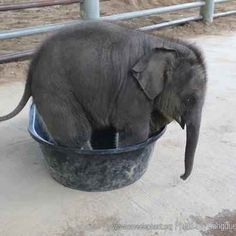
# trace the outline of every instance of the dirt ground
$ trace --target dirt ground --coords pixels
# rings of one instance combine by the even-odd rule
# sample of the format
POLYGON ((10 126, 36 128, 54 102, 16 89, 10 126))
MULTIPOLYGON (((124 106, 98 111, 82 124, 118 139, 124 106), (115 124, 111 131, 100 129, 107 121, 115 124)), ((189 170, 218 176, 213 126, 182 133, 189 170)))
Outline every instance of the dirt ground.
MULTIPOLYGON (((45 24, 61 22, 79 19, 79 4, 73 4, 71 5, 29 9, 14 11, 0 12, 0 31, 28 27, 45 24)), ((201 22, 193 22, 181 26, 162 29, 150 32, 151 34, 173 36, 183 38, 187 38, 197 36, 204 34, 223 34, 226 32, 236 31, 236 15, 233 16, 223 17, 216 19, 213 24, 207 25, 201 22)), ((109 15, 117 13, 132 11, 175 4, 189 2, 193 1, 179 0, 109 0, 107 1, 101 2, 101 15, 109 15)), ((35 48, 48 35, 46 34, 39 35, 0 41, 0 54, 35 48)), ((172 19, 182 18, 182 17, 187 16, 198 15, 199 8, 194 10, 187 10, 174 13, 139 18, 131 20, 119 22, 119 23, 136 28, 161 22, 172 19)), ((9 63, 8 64, 0 65, 0 79, 1 83, 26 78, 26 73, 28 66, 28 61, 23 62, 9 63)), ((236 9, 236 1, 223 4, 218 4, 217 11, 224 11, 234 9, 236 9)), ((19 2, 25 2, 25 0, 0 0, 0 4, 7 4, 19 2)))

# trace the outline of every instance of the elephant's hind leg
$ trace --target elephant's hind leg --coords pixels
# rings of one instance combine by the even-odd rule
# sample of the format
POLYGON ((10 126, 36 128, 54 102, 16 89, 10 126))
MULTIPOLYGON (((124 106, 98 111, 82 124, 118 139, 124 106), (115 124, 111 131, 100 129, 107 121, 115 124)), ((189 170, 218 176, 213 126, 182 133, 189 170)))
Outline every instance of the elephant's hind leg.
POLYGON ((37 105, 37 100, 35 101, 38 110, 45 124, 48 131, 55 142, 59 145, 70 147, 78 147, 84 149, 91 149, 90 142, 91 137, 91 133, 92 133, 90 124, 86 116, 83 111, 82 107, 77 103, 68 99, 63 99, 52 97, 54 98, 49 98, 49 96, 46 100, 44 95, 44 101, 41 100, 37 105), (45 102, 47 101, 52 101, 54 102, 45 102))

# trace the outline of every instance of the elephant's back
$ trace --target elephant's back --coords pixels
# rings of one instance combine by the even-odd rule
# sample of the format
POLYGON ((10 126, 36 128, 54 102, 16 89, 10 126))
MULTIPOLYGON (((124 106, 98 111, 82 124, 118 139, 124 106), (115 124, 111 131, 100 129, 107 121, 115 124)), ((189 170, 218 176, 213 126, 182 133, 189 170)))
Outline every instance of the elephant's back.
POLYGON ((34 85, 33 98, 37 89, 41 88, 45 91, 49 91, 53 93, 57 92, 72 92, 76 99, 81 103, 88 113, 98 118, 103 116, 103 122, 107 123, 114 106, 117 97, 125 81, 129 78, 129 71, 133 65, 145 52, 145 38, 143 33, 121 27, 113 24, 105 23, 85 23, 80 25, 68 28, 56 34, 47 40, 42 46, 31 63, 31 67, 34 67, 34 85), (59 86, 63 86, 63 91, 59 86))

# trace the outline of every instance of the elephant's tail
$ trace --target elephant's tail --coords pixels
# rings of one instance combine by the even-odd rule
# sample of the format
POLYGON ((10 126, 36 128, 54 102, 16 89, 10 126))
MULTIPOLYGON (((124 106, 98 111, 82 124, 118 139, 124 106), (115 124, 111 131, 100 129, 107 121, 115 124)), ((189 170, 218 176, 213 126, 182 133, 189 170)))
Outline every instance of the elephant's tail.
POLYGON ((31 88, 30 83, 31 85, 31 80, 29 77, 26 82, 24 93, 17 107, 10 113, 4 116, 0 117, 0 122, 3 121, 10 119, 17 115, 24 107, 28 101, 31 95, 31 88))

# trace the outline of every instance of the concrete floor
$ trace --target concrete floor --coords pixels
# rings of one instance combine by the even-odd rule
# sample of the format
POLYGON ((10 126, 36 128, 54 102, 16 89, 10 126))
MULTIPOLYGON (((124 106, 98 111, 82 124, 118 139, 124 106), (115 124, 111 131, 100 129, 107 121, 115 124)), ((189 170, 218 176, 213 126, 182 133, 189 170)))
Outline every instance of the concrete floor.
MULTIPOLYGON (((203 49, 209 69, 209 77, 208 92, 204 110, 201 134, 193 174, 186 182, 181 181, 179 177, 183 172, 185 137, 185 133, 175 124, 171 124, 163 138, 159 141, 151 160, 148 170, 141 180, 130 186, 115 191, 100 193, 89 193, 66 188, 54 181, 49 175, 45 167, 38 144, 32 140, 27 132, 27 108, 17 117, 9 121, 0 123, 0 236, 55 236, 88 236, 151 235, 180 235, 189 236, 212 235, 236 235, 236 109, 236 34, 227 36, 205 37, 194 39, 203 49)), ((0 114, 5 114, 16 106, 22 93, 23 87, 21 82, 0 85, 0 114)))

